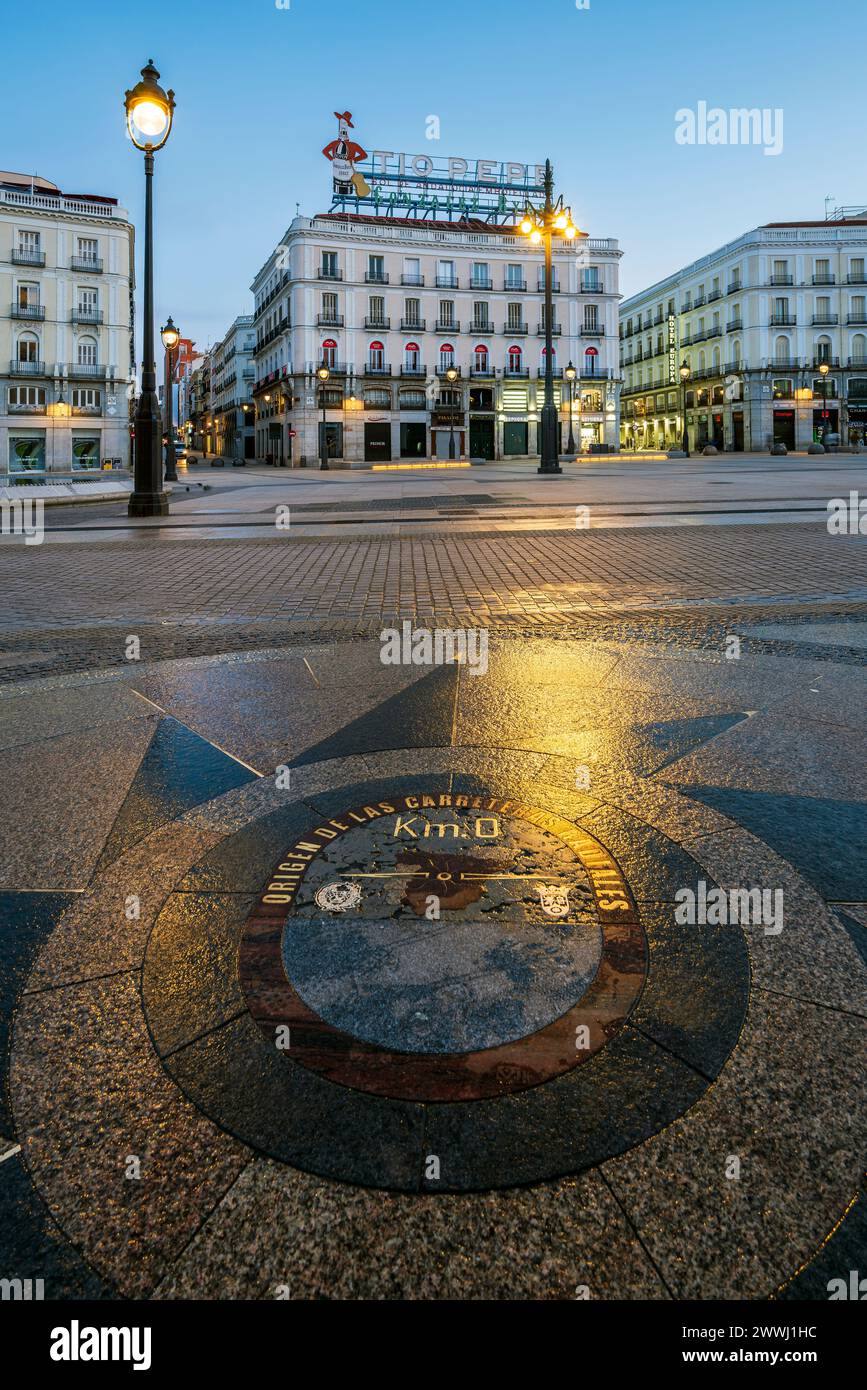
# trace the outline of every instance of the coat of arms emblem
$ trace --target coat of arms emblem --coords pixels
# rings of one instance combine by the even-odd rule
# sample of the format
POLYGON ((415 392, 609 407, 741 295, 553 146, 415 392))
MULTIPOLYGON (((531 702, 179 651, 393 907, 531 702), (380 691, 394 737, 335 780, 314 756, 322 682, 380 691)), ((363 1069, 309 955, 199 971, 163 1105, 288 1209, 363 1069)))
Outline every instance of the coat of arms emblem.
POLYGON ((319 888, 315 894, 315 900, 318 906, 324 910, 333 913, 341 913, 346 912, 357 906, 361 899, 361 890, 356 884, 334 881, 319 888))
POLYGON ((542 910, 550 917, 558 920, 567 916, 570 911, 568 886, 558 885, 538 884, 537 889, 539 894, 542 910))

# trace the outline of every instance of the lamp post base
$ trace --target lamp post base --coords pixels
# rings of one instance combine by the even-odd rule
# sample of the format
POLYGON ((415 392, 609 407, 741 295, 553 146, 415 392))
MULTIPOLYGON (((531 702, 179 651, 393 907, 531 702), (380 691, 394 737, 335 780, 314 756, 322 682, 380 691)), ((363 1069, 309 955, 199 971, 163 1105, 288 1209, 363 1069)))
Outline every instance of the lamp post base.
POLYGON ((537 474, 548 475, 555 475, 564 473, 562 467, 557 463, 555 464, 541 464, 537 470, 537 474))
POLYGON ((128 509, 128 516, 133 518, 169 515, 169 498, 165 492, 134 492, 129 496, 128 509))

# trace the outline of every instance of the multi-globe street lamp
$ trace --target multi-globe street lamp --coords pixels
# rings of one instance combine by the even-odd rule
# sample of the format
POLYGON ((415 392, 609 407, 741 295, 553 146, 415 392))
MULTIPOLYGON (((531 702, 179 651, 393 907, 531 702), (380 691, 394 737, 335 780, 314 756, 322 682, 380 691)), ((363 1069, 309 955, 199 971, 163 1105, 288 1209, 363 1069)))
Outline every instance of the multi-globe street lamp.
POLYGON ((552 244, 555 233, 571 241, 579 234, 572 220, 571 209, 564 205, 562 194, 555 204, 553 193, 553 170, 550 160, 546 160, 544 185, 545 199, 543 205, 537 208, 529 200, 519 228, 533 246, 544 245, 545 265, 545 354, 544 401, 541 415, 540 474, 556 475, 562 473, 557 442, 557 414, 554 402, 553 377, 553 269, 552 244))
POLYGON ((144 308, 141 389, 135 416, 135 445, 134 488, 129 500, 128 513, 132 518, 168 514, 169 506, 162 480, 161 417, 156 387, 156 371, 154 341, 153 274, 153 185, 154 153, 165 145, 171 131, 175 106, 174 93, 164 91, 158 81, 160 75, 151 59, 141 71, 141 81, 125 93, 124 101, 128 133, 135 147, 144 152, 145 178, 144 308))
POLYGON ((180 338, 180 333, 170 316, 161 332, 161 337, 165 350, 165 383, 164 387, 165 403, 166 448, 165 459, 165 481, 178 481, 174 435, 173 384, 174 376, 175 354, 180 338))
POLYGON ((682 432, 682 451, 686 457, 689 457, 689 441, 686 411, 686 384, 691 375, 691 370, 689 364, 684 360, 679 369, 679 373, 681 381, 683 431, 682 432))
MULTIPOLYGON (((454 401, 450 400, 450 415, 449 460, 454 460, 456 456, 455 447, 454 422, 454 401)), ((452 388, 458 377, 458 370, 452 365, 446 369, 445 375, 447 380, 452 388)))
POLYGON ((574 437, 573 412, 573 393, 576 370, 570 358, 564 372, 568 387, 569 431, 567 445, 567 453, 574 456, 576 447, 574 437))
POLYGON ((317 370, 317 376, 320 382, 320 401, 322 413, 320 448, 320 470, 329 471, 329 466, 327 454, 326 431, 326 407, 325 384, 330 379, 330 370, 324 362, 317 370))

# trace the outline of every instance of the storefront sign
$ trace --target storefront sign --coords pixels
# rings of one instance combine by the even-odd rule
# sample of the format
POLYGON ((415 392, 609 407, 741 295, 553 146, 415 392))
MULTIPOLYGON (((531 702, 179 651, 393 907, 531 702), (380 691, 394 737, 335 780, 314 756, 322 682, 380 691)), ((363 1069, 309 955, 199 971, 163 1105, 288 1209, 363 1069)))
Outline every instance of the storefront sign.
POLYGON ((332 164, 333 176, 333 208, 345 211, 349 208, 388 215, 424 218, 437 216, 478 218, 494 223, 511 222, 523 213, 528 199, 544 195, 544 165, 519 162, 402 153, 378 148, 369 153, 349 133, 354 129, 350 112, 336 113, 339 135, 322 150, 332 164))

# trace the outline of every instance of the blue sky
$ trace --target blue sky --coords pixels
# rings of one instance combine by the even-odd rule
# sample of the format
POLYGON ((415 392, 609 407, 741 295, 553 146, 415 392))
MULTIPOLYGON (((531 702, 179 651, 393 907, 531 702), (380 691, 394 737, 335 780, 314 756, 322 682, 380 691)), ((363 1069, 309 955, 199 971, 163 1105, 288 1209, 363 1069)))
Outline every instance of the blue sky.
POLYGON ((351 110, 365 148, 534 162, 549 157, 580 227, 594 236, 617 236, 623 249, 622 289, 629 294, 763 221, 823 217, 826 194, 842 205, 867 201, 864 149, 867 103, 864 64, 867 12, 864 0, 838 0, 824 7, 809 0, 727 0, 722 6, 671 0, 592 0, 579 11, 574 0, 439 0, 433 5, 399 0, 294 0, 283 10, 272 0, 156 0, 144 7, 90 0, 83 7, 46 0, 38 6, 7 6, 3 22, 4 57, 16 54, 37 85, 26 102, 18 80, 1 84, 2 167, 41 174, 66 190, 116 195, 140 223, 143 204, 142 159, 124 136, 122 96, 150 55, 178 98, 174 135, 157 158, 156 308, 159 322, 169 315, 202 346, 220 336, 236 313, 250 309, 250 280, 299 207, 308 216, 329 206, 331 176, 320 149, 335 135, 334 110, 351 110), (783 108, 784 147, 776 158, 750 146, 685 146, 675 143, 675 112, 704 101, 711 107, 783 108), (426 141, 425 122, 431 113, 440 117, 440 142, 426 141))

